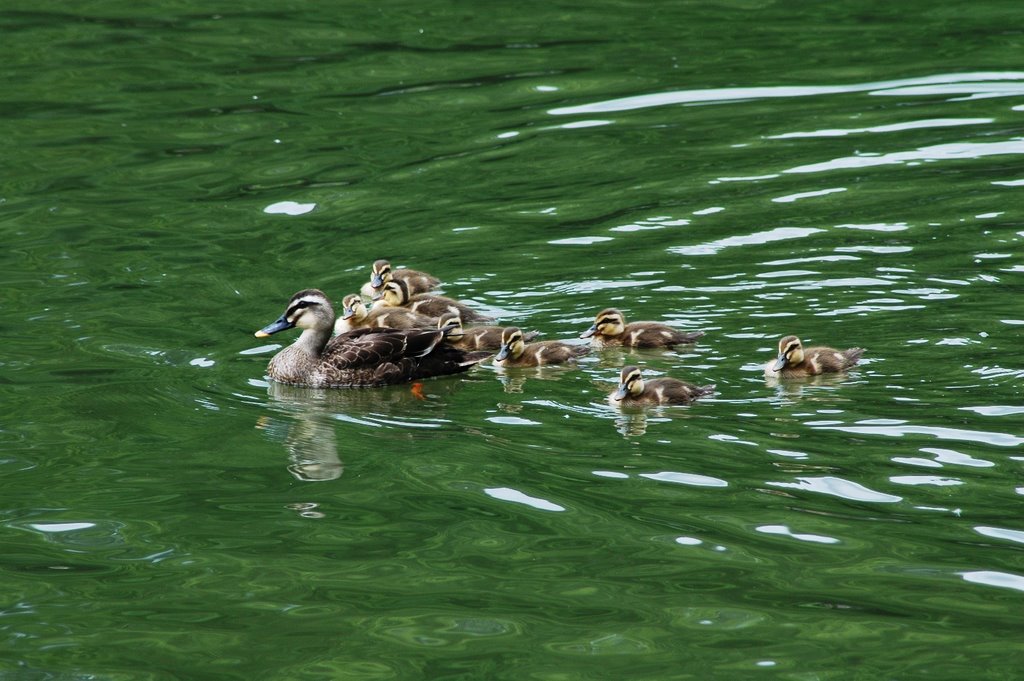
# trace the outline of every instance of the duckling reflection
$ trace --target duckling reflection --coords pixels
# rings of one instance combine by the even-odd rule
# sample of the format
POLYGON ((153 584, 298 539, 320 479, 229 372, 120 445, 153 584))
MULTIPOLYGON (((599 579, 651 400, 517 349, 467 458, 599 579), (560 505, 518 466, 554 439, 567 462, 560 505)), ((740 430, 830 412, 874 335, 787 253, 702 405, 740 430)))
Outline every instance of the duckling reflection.
POLYGON ((558 380, 576 367, 572 364, 558 365, 546 365, 538 367, 506 367, 499 364, 493 364, 494 371, 502 385, 505 393, 522 393, 529 378, 540 380, 558 380))
POLYGON ((617 431, 624 437, 639 436, 646 434, 648 422, 647 417, 647 410, 632 408, 620 409, 618 414, 614 420, 614 424, 617 431))
POLYGON ((774 388, 777 397, 790 400, 811 399, 847 400, 839 397, 837 393, 830 390, 821 390, 829 386, 835 386, 848 381, 849 377, 843 373, 833 373, 804 377, 798 380, 784 380, 777 376, 765 376, 765 387, 774 388))

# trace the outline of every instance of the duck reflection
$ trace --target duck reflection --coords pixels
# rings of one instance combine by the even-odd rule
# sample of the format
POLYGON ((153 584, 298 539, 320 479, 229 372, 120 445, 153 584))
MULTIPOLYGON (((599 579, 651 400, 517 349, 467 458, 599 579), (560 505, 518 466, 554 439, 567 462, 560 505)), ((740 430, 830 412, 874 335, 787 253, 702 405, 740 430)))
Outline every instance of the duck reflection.
POLYGON ((797 378, 787 378, 781 379, 776 376, 765 376, 765 386, 774 389, 778 398, 790 400, 797 400, 814 397, 818 399, 826 396, 832 399, 838 399, 837 395, 829 390, 819 390, 822 388, 826 388, 840 384, 850 378, 845 374, 822 374, 813 376, 797 378))
POLYGON ((534 378, 540 380, 557 380, 567 372, 578 369, 573 365, 549 365, 531 368, 519 367, 504 367, 497 365, 492 365, 505 393, 523 393, 523 389, 529 378, 534 378))
POLYGON ((316 389, 292 386, 271 382, 267 393, 276 411, 275 416, 262 416, 255 426, 283 440, 289 461, 287 469, 296 479, 307 482, 328 481, 340 478, 344 471, 338 445, 337 430, 339 420, 379 425, 380 418, 422 420, 424 408, 435 409, 437 404, 447 404, 445 398, 460 386, 460 380, 439 380, 373 388, 333 389, 316 389))
POLYGON ((646 434, 648 424, 647 411, 642 408, 621 408, 613 421, 616 429, 623 437, 640 436, 646 434))

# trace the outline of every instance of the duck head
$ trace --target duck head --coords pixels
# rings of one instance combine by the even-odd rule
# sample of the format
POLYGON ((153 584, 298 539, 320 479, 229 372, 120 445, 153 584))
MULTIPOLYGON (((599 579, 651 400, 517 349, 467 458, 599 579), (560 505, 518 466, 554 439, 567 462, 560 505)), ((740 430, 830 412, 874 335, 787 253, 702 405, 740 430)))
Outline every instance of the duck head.
POLYGON ((612 394, 612 399, 616 401, 621 401, 629 395, 638 395, 643 392, 644 386, 641 370, 635 366, 626 366, 621 370, 619 384, 617 388, 612 394))
POLYGON ((525 348, 525 343, 522 331, 517 327, 507 327, 502 331, 501 347, 494 358, 496 362, 501 362, 509 358, 516 359, 521 356, 525 348))
POLYGON ((368 312, 367 308, 358 294, 351 294, 342 299, 342 313, 340 319, 345 320, 353 319, 356 322, 360 322, 367 316, 368 312))
POLYGON ((253 334, 259 338, 266 337, 278 332, 297 327, 304 330, 321 331, 333 329, 335 314, 329 300, 323 292, 317 289, 305 289, 294 294, 288 303, 285 311, 278 319, 253 334))
POLYGON ((609 308, 600 312, 596 317, 594 322, 587 330, 580 334, 580 338, 588 338, 597 334, 609 336, 615 336, 624 332, 625 326, 625 322, 623 314, 618 310, 613 308, 609 308))
POLYGON ((388 282, 392 280, 392 271, 390 261, 383 259, 379 259, 372 264, 371 271, 371 278, 370 282, 371 288, 379 290, 388 282))
POLYGON ((379 293, 373 297, 373 301, 379 301, 382 306, 389 307, 400 307, 406 304, 409 299, 408 289, 402 281, 393 279, 382 285, 379 293))
POLYGON ((444 313, 438 320, 437 325, 439 329, 446 330, 446 339, 453 342, 457 342, 463 338, 464 332, 460 315, 456 313, 444 313))
POLYGON ((800 339, 794 335, 790 335, 782 338, 779 342, 779 350, 777 360, 772 369, 777 372, 782 370, 784 367, 797 365, 803 362, 804 356, 802 345, 800 339))

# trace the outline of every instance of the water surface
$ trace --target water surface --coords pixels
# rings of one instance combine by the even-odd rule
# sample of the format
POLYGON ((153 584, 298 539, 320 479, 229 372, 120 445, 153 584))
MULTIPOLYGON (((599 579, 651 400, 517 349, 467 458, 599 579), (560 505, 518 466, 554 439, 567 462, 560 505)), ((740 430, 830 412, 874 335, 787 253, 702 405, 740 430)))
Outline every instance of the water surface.
POLYGON ((0 423, 1 569, 0 676, 21 679, 354 679, 1013 678, 1024 661, 1018 638, 1024 589, 1020 311, 1024 87, 1016 4, 988 0, 965 7, 867 2, 803 9, 765 1, 647 5, 611 0, 583 7, 300 3, 219 12, 184 1, 138 6, 104 0, 60 11, 19 4, 1 11, 5 179, 0 183, 6 418, 0 423), (551 339, 575 339, 603 307, 708 333, 699 345, 664 351, 594 353, 577 368, 502 372, 485 365, 464 376, 426 381, 421 401, 405 385, 370 391, 311 391, 268 384, 263 368, 283 338, 256 340, 251 333, 276 317, 293 291, 316 285, 337 300, 360 287, 377 257, 440 275, 446 291, 551 339), (809 344, 867 347, 864 363, 847 377, 775 384, 761 375, 779 337, 792 332, 809 344), (604 401, 624 363, 718 388, 697 405, 620 413, 604 401))

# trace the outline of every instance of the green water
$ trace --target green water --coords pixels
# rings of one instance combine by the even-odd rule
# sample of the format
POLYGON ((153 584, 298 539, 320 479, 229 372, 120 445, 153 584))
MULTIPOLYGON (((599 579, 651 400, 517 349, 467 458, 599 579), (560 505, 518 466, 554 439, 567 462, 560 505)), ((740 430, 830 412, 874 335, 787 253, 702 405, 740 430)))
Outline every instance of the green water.
POLYGON ((1019 2, 798 4, 740 0, 711 3, 266 3, 255 6, 97 1, 57 7, 9 1, 0 12, 2 311, 0 462, 0 679, 794 679, 1013 679, 1024 669, 1024 482, 1021 340, 1024 47, 1019 2), (574 339, 604 306, 708 333, 699 346, 668 352, 598 353, 574 369, 499 373, 491 367, 424 383, 425 401, 407 389, 319 392, 268 385, 263 370, 277 345, 252 338, 298 289, 317 285, 337 299, 357 289, 377 257, 440 275, 446 291, 553 339, 574 339), (812 344, 867 347, 864 364, 846 379, 771 386, 760 374, 779 337, 791 332, 812 344), (623 364, 719 387, 715 397, 691 406, 620 414, 603 401, 623 364))

